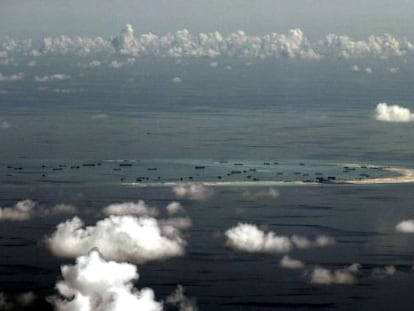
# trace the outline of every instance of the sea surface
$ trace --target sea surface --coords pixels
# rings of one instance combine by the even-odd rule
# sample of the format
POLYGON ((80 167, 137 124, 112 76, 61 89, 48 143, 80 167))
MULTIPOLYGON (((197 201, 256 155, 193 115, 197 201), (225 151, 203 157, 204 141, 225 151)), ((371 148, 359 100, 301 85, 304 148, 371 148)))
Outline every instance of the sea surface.
MULTIPOLYGON (((119 68, 111 68, 105 63, 114 60, 106 56, 101 67, 90 69, 81 68, 76 64, 92 60, 71 57, 39 58, 36 67, 26 67, 28 59, 16 57, 17 66, 1 66, 1 72, 6 75, 24 71, 25 77, 22 81, 0 82, 0 120, 9 123, 0 130, 0 207, 11 206, 24 199, 30 199, 47 208, 64 202, 90 212, 81 215, 85 223, 92 225, 102 218, 100 210, 111 203, 143 200, 150 205, 162 208, 172 201, 180 201, 194 225, 184 233, 188 243, 185 256, 137 265, 140 276, 136 288, 151 287, 159 300, 163 300, 181 283, 188 296, 196 299, 199 310, 229 311, 260 310, 412 310, 414 277, 414 235, 397 233, 394 226, 402 220, 414 218, 414 184, 374 184, 358 185, 334 183, 285 184, 275 187, 279 194, 278 198, 251 194, 267 191, 270 187, 236 185, 224 187, 212 187, 213 195, 202 202, 178 197, 164 182, 238 181, 243 180, 314 181, 317 176, 334 176, 341 179, 394 176, 387 172, 370 169, 366 165, 386 165, 413 168, 414 130, 412 123, 384 123, 374 119, 375 106, 383 101, 414 109, 414 63, 409 59, 369 60, 259 60, 220 58, 213 66, 210 59, 162 59, 136 58, 135 63, 119 68), (224 232, 239 223, 249 223, 282 235, 296 234, 312 237, 322 234, 336 238, 336 245, 323 248, 293 250, 289 255, 304 262, 307 267, 321 266, 328 269, 340 269, 355 263, 362 264, 356 284, 310 284, 309 269, 289 270, 279 266, 283 254, 244 253, 227 247, 224 232), (33 80, 35 75, 51 75, 58 73, 70 75, 70 79, 41 83, 33 80), (392 275, 379 275, 374 272, 392 265, 397 271, 392 275), (353 64, 372 69, 372 73, 352 71, 353 64), (345 163, 359 163, 356 171, 344 171, 345 163), (178 76, 182 82, 172 82, 178 76)), ((19 222, 1 221, 0 226, 0 291, 9 294, 33 291, 37 297, 32 310, 53 310, 44 299, 54 293, 62 264, 73 264, 73 260, 54 257, 44 246, 43 239, 70 216, 56 215, 19 222)))

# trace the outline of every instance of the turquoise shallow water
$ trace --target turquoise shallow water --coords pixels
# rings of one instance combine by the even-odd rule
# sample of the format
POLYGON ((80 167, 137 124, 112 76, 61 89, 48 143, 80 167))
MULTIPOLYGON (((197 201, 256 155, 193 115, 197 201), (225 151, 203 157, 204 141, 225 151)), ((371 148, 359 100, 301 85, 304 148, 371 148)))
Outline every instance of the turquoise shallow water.
POLYGON ((319 182, 332 183, 345 182, 357 179, 363 180, 372 178, 391 177, 398 177, 399 173, 389 172, 377 168, 361 164, 354 167, 343 164, 313 162, 297 162, 224 160, 220 161, 204 160, 180 160, 176 159, 154 160, 125 160, 85 161, 81 162, 69 161, 26 161, 3 163, 0 167, 0 181, 4 184, 15 184, 30 185, 54 183, 61 184, 106 185, 131 184, 147 186, 171 185, 171 183, 180 182, 210 183, 215 182, 227 183, 236 182, 242 183, 247 182, 252 185, 267 181, 282 182, 297 182, 312 183, 319 182))

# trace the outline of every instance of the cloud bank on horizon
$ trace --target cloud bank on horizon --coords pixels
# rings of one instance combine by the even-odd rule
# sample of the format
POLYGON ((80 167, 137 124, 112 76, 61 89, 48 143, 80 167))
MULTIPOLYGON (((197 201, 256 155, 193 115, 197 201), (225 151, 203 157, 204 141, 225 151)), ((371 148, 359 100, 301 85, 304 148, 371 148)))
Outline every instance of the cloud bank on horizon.
MULTIPOLYGON (((274 32, 258 36, 249 34, 241 30, 226 35, 218 31, 207 33, 191 33, 186 29, 161 35, 152 33, 135 34, 132 25, 127 24, 118 36, 107 39, 100 37, 91 38, 87 37, 62 35, 57 37, 46 37, 39 43, 30 40, 20 40, 12 38, 6 38, 0 41, 0 60, 4 62, 13 61, 12 54, 19 53, 30 56, 55 55, 72 55, 85 56, 103 53, 117 53, 130 56, 146 56, 179 58, 184 57, 208 57, 213 58, 222 56, 231 57, 258 58, 282 58, 316 60, 326 57, 341 58, 355 58, 368 57, 381 58, 396 57, 414 54, 414 44, 405 38, 396 38, 389 34, 373 35, 364 40, 356 40, 346 35, 328 34, 323 39, 311 42, 300 28, 290 30, 285 34, 274 32)), ((96 60, 93 62, 82 65, 92 68, 99 66, 100 62, 96 60)))

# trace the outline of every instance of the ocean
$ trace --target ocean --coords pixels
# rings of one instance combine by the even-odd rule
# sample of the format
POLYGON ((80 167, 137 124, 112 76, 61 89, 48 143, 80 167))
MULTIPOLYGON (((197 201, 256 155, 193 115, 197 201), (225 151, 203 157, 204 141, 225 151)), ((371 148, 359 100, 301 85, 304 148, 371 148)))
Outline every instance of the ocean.
MULTIPOLYGON (((25 80, 0 83, 1 121, 8 123, 0 131, 0 207, 10 207, 27 198, 35 202, 45 211, 58 204, 69 204, 76 207, 80 218, 91 227, 104 217, 101 210, 110 204, 141 201, 160 210, 159 219, 170 217, 163 208, 173 201, 179 201, 193 225, 181 233, 186 242, 184 255, 137 263, 139 278, 133 284, 140 289, 146 287, 153 289, 156 301, 163 301, 180 283, 199 310, 229 311, 234 310, 410 310, 412 306, 414 236, 396 231, 396 224, 414 217, 412 183, 379 184, 351 184, 346 180, 396 176, 395 173, 369 168, 373 165, 413 168, 414 134, 412 123, 391 123, 375 120, 374 115, 377 103, 385 102, 413 108, 413 64, 411 59, 326 59, 316 60, 219 58, 216 62, 207 58, 181 59, 141 57, 118 69, 105 65, 90 69, 80 68, 77 63, 91 61, 70 56, 37 60, 37 67, 25 67, 27 59, 21 56, 15 66, 2 66, 2 73, 7 75, 25 70, 25 80), (295 235, 313 239, 321 235, 335 239, 332 245, 301 247, 296 244, 289 252, 244 250, 230 245, 226 232, 239 224, 251 224, 263 231, 290 237, 295 235), (179 194, 173 187, 174 183, 199 185, 208 182, 229 181, 226 186, 208 184, 208 196, 199 198, 179 194), (304 263, 301 269, 286 269, 279 264, 286 254, 304 263), (71 77, 43 82, 35 81, 35 75, 45 76, 59 73, 71 77), (317 267, 328 269, 323 282, 316 282, 312 275, 317 267), (333 176, 337 182, 317 182, 317 176, 333 176), (346 163, 357 163, 357 170, 345 170, 346 163), (354 262, 360 265, 356 272, 347 270, 354 262), (281 181, 271 187, 262 181, 281 181), (351 70, 354 65, 371 70, 351 70), (335 276, 346 273, 345 279, 335 276)), ((55 282, 62 279, 60 266, 74 264, 74 258, 59 258, 51 253, 44 240, 56 230, 56 226, 74 215, 41 213, 23 221, 2 220, 0 228, 0 290, 8 295, 31 291, 37 296, 33 304, 23 309, 53 310, 46 298, 56 293, 55 282)), ((102 63, 109 63, 114 59, 104 55, 102 63)))

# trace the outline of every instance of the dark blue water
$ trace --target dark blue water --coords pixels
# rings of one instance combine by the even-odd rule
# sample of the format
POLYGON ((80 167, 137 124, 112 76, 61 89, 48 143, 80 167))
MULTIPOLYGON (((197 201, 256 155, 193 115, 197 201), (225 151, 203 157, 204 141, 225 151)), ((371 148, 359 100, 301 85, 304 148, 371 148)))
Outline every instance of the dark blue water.
MULTIPOLYGON (((414 274, 411 267, 414 259, 412 236, 395 233, 394 226, 403 218, 412 216, 411 205, 412 200, 411 185, 370 185, 364 186, 342 185, 320 185, 316 186, 292 186, 279 188, 280 196, 275 200, 261 198, 249 199, 242 195, 247 188, 216 188, 214 196, 206 202, 182 201, 194 225, 188 232, 187 254, 183 257, 162 261, 147 263, 139 266, 140 278, 137 287, 147 286, 154 289, 158 299, 165 298, 179 283, 184 286, 188 295, 196 297, 200 310, 236 310, 299 309, 324 308, 332 310, 346 310, 389 309, 408 310, 412 305, 410 285, 414 280, 414 274), (354 262, 362 263, 362 268, 356 284, 348 285, 317 285, 309 283, 309 279, 302 270, 289 270, 280 268, 278 263, 283 255, 261 254, 248 254, 234 251, 225 246, 224 231, 239 222, 247 222, 260 225, 279 234, 299 234, 309 236, 324 234, 334 237, 337 241, 336 245, 322 249, 294 250, 290 256, 301 260, 310 266, 317 265, 332 269, 341 268, 354 262), (396 274, 382 279, 371 276, 373 269, 382 267, 393 264, 397 270, 396 274)), ((62 262, 72 262, 55 258, 38 242, 59 222, 66 218, 62 216, 19 223, 1 223, 1 246, 0 281, 2 289, 8 292, 34 290, 40 297, 52 293, 62 262)), ((141 199, 160 208, 175 198, 169 188, 97 187, 85 187, 62 185, 49 186, 39 185, 29 188, 19 186, 2 188, 1 199, 3 205, 10 204, 19 198, 29 197, 46 206, 51 206, 62 201, 74 204, 82 209, 91 208, 97 212, 109 203, 141 199)), ((84 213, 81 218, 92 225, 98 218, 84 213)), ((42 306, 41 298, 37 305, 42 306)))
MULTIPOLYGON (((81 210, 91 209, 97 213, 80 214, 87 224, 94 224, 100 217, 97 212, 110 203, 142 200, 161 208, 176 198, 170 188, 156 184, 166 181, 215 181, 218 175, 229 181, 249 180, 248 176, 262 180, 314 180, 318 173, 346 178, 359 178, 363 174, 381 178, 386 172, 359 167, 356 171, 346 172, 335 163, 355 163, 412 166, 414 133, 412 124, 381 123, 373 118, 375 106, 383 101, 413 108, 413 63, 403 60, 314 61, 266 60, 219 59, 219 67, 209 67, 210 60, 169 60, 137 59, 135 64, 116 70, 105 65, 90 71, 77 67, 79 59, 70 57, 40 58, 34 68, 25 67, 26 58, 17 58, 18 66, 3 66, 1 73, 6 74, 25 71, 25 80, 0 84, 1 121, 7 120, 11 126, 0 130, 0 206, 11 206, 23 199, 32 199, 47 208, 59 203, 73 204, 81 210), (41 83, 33 81, 34 75, 48 75, 62 72, 71 76, 69 80, 41 83), (373 74, 352 72, 351 67, 355 64, 372 67, 373 74), (130 184, 138 181, 155 183, 150 187, 136 187, 130 184), (401 69, 393 75, 386 70, 397 65, 401 69), (182 83, 172 83, 171 78, 182 77, 182 83), (122 168, 119 163, 132 163, 122 168)), ((180 200, 194 224, 185 235, 188 241, 186 256, 139 265, 140 278, 136 287, 153 287, 158 300, 163 300, 179 283, 184 286, 188 295, 196 298, 200 310, 302 310, 317 309, 340 310, 412 310, 412 298, 414 246, 413 236, 396 233, 395 226, 400 220, 414 218, 412 184, 380 185, 315 184, 296 186, 280 186, 278 199, 243 195, 247 191, 264 191, 269 188, 215 187, 213 196, 205 201, 180 200), (287 270, 278 266, 282 255, 241 253, 226 247, 224 231, 240 222, 256 224, 279 234, 328 235, 336 238, 336 245, 322 249, 294 250, 290 255, 309 266, 320 265, 329 269, 338 269, 356 262, 362 264, 357 283, 350 285, 312 285, 304 270, 287 270), (394 265, 397 271, 393 276, 379 278, 372 275, 374 269, 394 265)), ((21 222, 2 222, 0 226, 0 290, 7 293, 34 291, 38 298, 32 309, 52 309, 43 299, 53 293, 61 264, 74 262, 53 257, 41 242, 65 216, 53 216, 21 222)), ((103 62, 114 59, 105 56, 103 62)))

